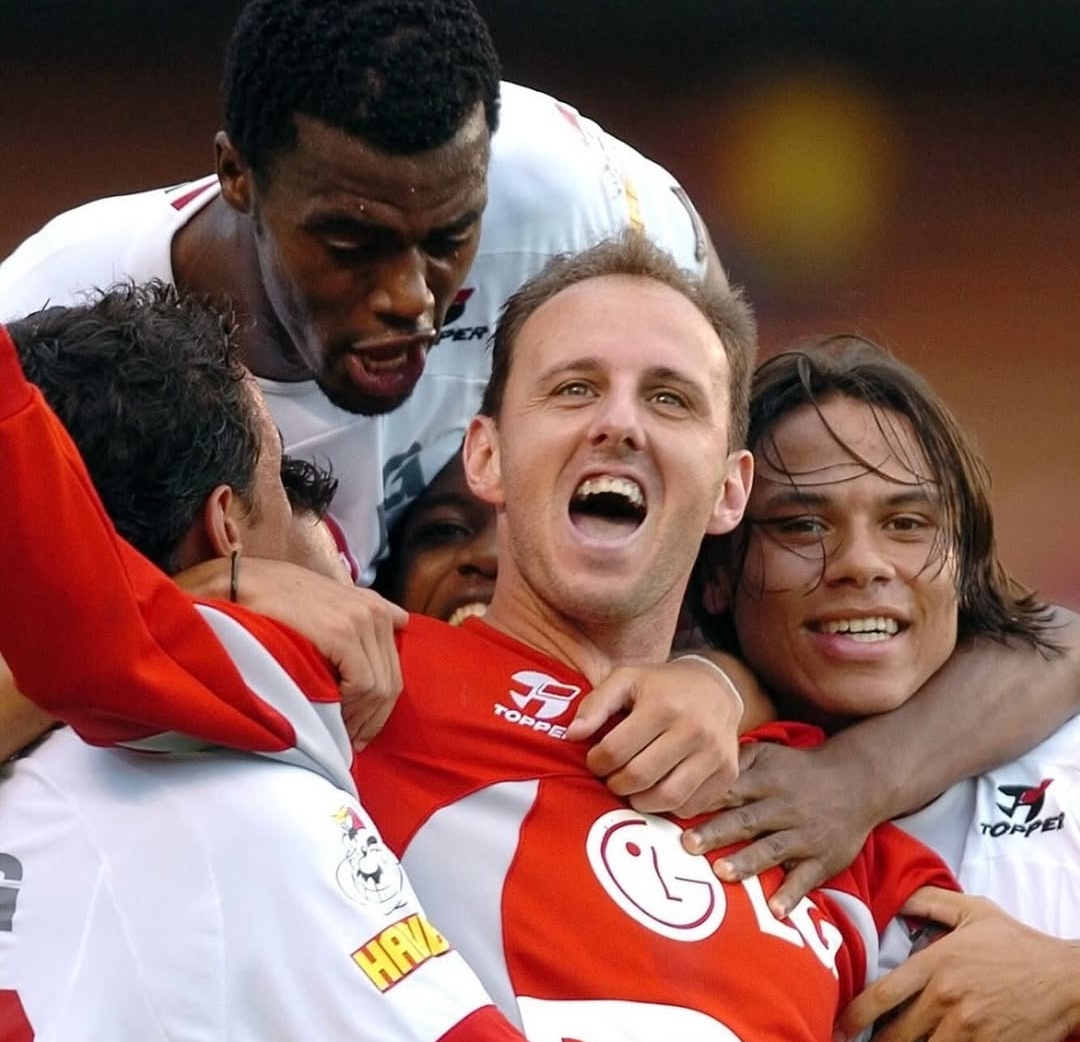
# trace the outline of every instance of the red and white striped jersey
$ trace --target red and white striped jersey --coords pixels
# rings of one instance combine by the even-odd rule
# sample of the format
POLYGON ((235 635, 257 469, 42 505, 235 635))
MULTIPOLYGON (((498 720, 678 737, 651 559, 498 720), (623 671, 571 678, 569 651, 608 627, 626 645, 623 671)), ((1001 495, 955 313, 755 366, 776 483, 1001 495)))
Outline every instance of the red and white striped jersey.
MULTIPOLYGON (((938 857, 890 825, 874 831, 853 867, 807 898, 782 922, 771 916, 765 901, 781 880, 778 869, 739 884, 720 884, 706 858, 685 853, 679 840, 683 823, 636 812, 609 791, 585 766, 586 745, 565 741, 564 732, 588 683, 577 672, 473 618, 462 629, 414 616, 399 640, 406 689, 382 733, 357 756, 354 771, 360 791, 441 928, 468 960, 502 1009, 512 1015, 532 1042, 626 1042, 661 1037, 708 1042, 830 1039, 835 1015, 883 966, 878 940, 911 892, 922 885, 956 886, 938 857)), ((750 739, 816 745, 821 733, 804 725, 778 724, 756 730, 750 739)))

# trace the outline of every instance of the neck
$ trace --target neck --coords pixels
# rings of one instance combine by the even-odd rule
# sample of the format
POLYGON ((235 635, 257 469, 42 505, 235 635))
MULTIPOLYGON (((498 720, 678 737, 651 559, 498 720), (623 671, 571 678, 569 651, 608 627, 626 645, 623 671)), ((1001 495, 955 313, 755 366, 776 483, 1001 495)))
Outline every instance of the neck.
POLYGON ((284 381, 309 380, 310 372, 299 358, 288 335, 278 320, 265 291, 255 240, 253 218, 236 212, 219 196, 202 208, 175 236, 172 245, 172 264, 177 287, 212 298, 226 296, 233 306, 239 326, 238 340, 245 365, 257 376, 284 381))
POLYGON ((485 623, 563 663, 585 676, 592 685, 600 684, 614 669, 625 666, 663 663, 668 660, 678 615, 678 603, 672 610, 666 605, 635 619, 588 619, 574 618, 554 609, 530 590, 519 588, 512 589, 497 581, 492 601, 484 618, 485 623))

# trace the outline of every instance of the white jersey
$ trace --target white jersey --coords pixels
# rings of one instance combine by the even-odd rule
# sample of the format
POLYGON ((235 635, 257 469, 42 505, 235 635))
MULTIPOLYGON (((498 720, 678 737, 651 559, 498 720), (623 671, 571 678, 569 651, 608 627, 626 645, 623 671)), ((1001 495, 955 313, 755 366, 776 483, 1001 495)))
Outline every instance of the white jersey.
MULTIPOLYGON (((677 182, 665 171, 560 101, 521 86, 503 83, 500 126, 493 139, 486 208, 477 255, 411 399, 388 416, 362 417, 335 408, 312 382, 261 382, 288 451, 332 466, 341 484, 332 510, 362 582, 371 582, 374 563, 385 549, 387 527, 458 449, 469 419, 476 411, 491 368, 487 342, 505 299, 556 254, 579 251, 631 227, 642 229, 687 269, 704 272, 707 242, 700 221, 677 182)), ((122 278, 174 280, 170 252, 175 233, 219 192, 215 177, 171 188, 95 201, 55 218, 0 265, 0 320, 16 318, 47 304, 67 304, 89 289, 103 288, 122 278)))
POLYGON ((389 1039, 428 1042, 450 1038, 505 1038, 500 1032, 473 1031, 466 1019, 490 1001, 461 959, 426 920, 396 860, 382 844, 355 796, 306 768, 220 751, 173 758, 89 747, 67 728, 51 734, 40 747, 5 769, 0 795, 0 1036, 6 1042, 291 1042, 298 1039, 389 1039), (376 989, 355 954, 396 930, 414 943, 415 969, 392 990, 376 989))
POLYGON ((1065 938, 1080 938, 1080 717, 1076 717, 1019 759, 956 785, 922 810, 895 823, 937 851, 955 872, 964 890, 992 899, 1016 918, 1046 933, 1065 938))

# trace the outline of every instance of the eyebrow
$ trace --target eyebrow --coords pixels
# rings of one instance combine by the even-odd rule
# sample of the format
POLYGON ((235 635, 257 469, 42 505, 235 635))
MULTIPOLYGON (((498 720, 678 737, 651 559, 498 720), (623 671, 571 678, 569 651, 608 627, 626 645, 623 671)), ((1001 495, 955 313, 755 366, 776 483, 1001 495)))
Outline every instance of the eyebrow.
MULTIPOLYGON (((686 372, 664 365, 654 365, 646 370, 643 378, 648 381, 675 383, 685 388, 701 390, 712 383, 712 376, 700 381, 686 372)), ((546 370, 540 371, 539 380, 545 381, 563 374, 576 373, 593 373, 602 372, 607 366, 594 356, 586 356, 557 363, 546 370)))
MULTIPOLYGON (((767 493, 763 506, 771 508, 796 507, 803 509, 826 507, 834 502, 834 497, 827 493, 796 487, 783 488, 767 493)), ((920 486, 901 490, 879 499, 880 504, 890 508, 900 508, 914 506, 922 506, 937 507, 940 503, 940 496, 920 486)))
MULTIPOLYGON (((378 221, 368 220, 356 215, 337 212, 327 212, 309 217, 302 222, 303 227, 310 231, 326 234, 352 234, 390 231, 387 226, 378 221)), ((446 224, 431 229, 425 239, 437 235, 453 234, 467 229, 481 219, 481 209, 473 208, 446 224)))
POLYGON ((429 495, 425 494, 423 498, 417 501, 414 508, 414 515, 422 512, 447 506, 458 506, 467 508, 473 504, 473 498, 467 493, 448 491, 429 495))

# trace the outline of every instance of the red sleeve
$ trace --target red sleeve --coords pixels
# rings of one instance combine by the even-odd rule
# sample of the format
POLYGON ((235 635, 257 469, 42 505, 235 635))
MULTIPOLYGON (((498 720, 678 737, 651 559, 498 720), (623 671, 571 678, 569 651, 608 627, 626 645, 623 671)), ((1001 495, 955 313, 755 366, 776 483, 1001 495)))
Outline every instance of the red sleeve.
MULTIPOLYGON (((262 751, 275 751, 293 747, 296 734, 287 718, 251 691, 190 597, 118 536, 99 500, 75 446, 36 388, 27 382, 7 331, 0 325, 0 462, 5 500, 0 511, 0 654, 8 663, 20 692, 73 727, 89 742, 103 744, 140 738, 162 731, 183 731, 208 743, 262 751)), ((317 700, 337 700, 335 679, 311 645, 287 629, 230 604, 219 606, 271 649, 300 687, 317 700)))
POLYGON ((900 909, 913 892, 923 886, 935 886, 959 892, 960 886, 947 866, 935 852, 890 823, 883 823, 871 832, 858 859, 851 867, 851 871, 859 881, 864 893, 870 895, 869 906, 879 933, 883 931, 887 923, 899 913, 900 909))

